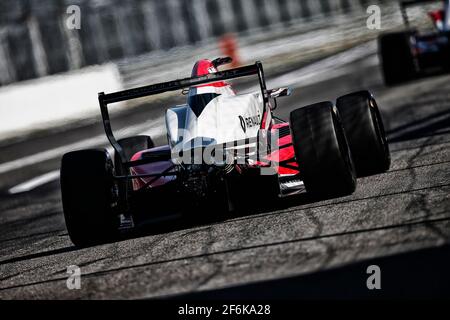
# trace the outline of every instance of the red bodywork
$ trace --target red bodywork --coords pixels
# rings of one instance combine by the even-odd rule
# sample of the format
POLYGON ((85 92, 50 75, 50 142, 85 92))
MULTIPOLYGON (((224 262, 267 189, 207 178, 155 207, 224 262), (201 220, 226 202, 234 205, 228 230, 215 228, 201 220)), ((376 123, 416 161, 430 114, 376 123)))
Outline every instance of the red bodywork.
POLYGON ((442 24, 444 20, 445 15, 445 11, 443 10, 434 10, 436 11, 432 11, 428 12, 429 17, 431 18, 435 26, 439 29, 440 29, 442 28, 442 24))

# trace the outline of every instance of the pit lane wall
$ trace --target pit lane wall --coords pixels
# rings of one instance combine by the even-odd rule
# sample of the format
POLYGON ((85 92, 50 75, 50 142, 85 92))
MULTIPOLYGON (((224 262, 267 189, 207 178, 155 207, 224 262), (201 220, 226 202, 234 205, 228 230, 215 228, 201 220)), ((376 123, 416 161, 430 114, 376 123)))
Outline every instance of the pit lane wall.
POLYGON ((0 87, 0 144, 11 139, 15 141, 25 139, 28 135, 41 130, 47 130, 65 126, 70 127, 75 121, 82 121, 88 123, 101 120, 97 98, 99 90, 109 92, 120 90, 122 86, 119 73, 115 64, 108 63, 100 66, 92 66, 79 70, 16 83, 6 86, 0 87))

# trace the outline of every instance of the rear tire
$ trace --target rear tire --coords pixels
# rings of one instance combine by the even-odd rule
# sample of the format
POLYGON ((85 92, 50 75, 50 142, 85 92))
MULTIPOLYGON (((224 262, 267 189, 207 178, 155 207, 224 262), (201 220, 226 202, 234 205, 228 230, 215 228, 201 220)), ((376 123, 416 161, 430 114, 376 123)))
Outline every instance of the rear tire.
POLYGON ((63 156, 61 166, 61 175, 60 179, 61 185, 62 200, 65 220, 67 229, 70 237, 75 246, 82 247, 96 245, 114 240, 118 234, 119 218, 114 213, 112 208, 114 200, 113 164, 109 155, 106 150, 82 150, 68 153, 63 156))
POLYGON ((308 192, 316 196, 322 197, 347 195, 353 193, 356 187, 356 174, 355 169, 344 130, 340 121, 338 112, 331 102, 323 102, 294 110, 290 115, 290 123, 295 154, 297 161, 299 165, 300 175, 308 192))
POLYGON ((413 56, 410 45, 410 38, 416 31, 407 31, 405 32, 400 32, 384 34, 379 37, 379 50, 384 80, 386 85, 390 86, 411 80, 416 76, 416 70, 413 56))
POLYGON ((390 153, 381 116, 375 100, 369 91, 360 91, 343 96, 337 99, 337 106, 346 134, 358 176, 365 176, 375 174, 382 173, 388 170, 391 162, 390 153))

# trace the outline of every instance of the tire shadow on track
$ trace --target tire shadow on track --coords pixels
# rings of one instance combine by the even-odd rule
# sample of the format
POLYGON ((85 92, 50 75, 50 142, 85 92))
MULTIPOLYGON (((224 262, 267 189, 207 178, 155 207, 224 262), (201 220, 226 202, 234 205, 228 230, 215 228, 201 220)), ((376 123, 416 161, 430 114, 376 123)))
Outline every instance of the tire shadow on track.
POLYGON ((211 225, 225 223, 243 219, 252 219, 252 217, 258 217, 289 209, 294 207, 317 203, 318 204, 324 201, 338 198, 327 197, 319 198, 313 197, 304 191, 297 194, 276 200, 273 204, 263 206, 250 200, 245 203, 241 203, 241 207, 237 211, 226 213, 222 213, 215 212, 210 209, 191 209, 181 214, 181 217, 163 222, 145 224, 137 228, 133 231, 124 235, 123 240, 131 238, 135 238, 168 233, 183 230, 188 231, 193 228, 210 227, 211 225))
MULTIPOLYGON (((129 231, 110 241, 109 243, 124 241, 150 236, 166 234, 177 231, 196 232, 200 229, 217 224, 232 222, 237 220, 246 219, 268 215, 294 207, 317 203, 319 204, 328 199, 324 198, 320 199, 312 197, 306 193, 303 192, 274 202, 272 205, 263 207, 253 202, 249 201, 241 207, 238 211, 231 213, 221 213, 211 212, 211 209, 207 210, 191 210, 185 213, 180 217, 160 222, 149 222, 129 231)), ((14 257, 0 261, 0 265, 3 265, 63 254, 83 249, 72 245, 55 249, 14 257)), ((48 234, 60 237, 68 237, 65 228, 63 229, 51 230, 46 232, 24 235, 3 239, 4 242, 33 239, 40 236, 44 236, 48 234)), ((20 195, 16 197, 22 200, 24 196, 20 195)), ((41 191, 40 194, 43 195, 47 192, 41 191)))
MULTIPOLYGON (((287 209, 295 205, 303 205, 320 201, 309 197, 307 194, 304 193, 290 197, 291 199, 281 199, 272 205, 264 208, 256 206, 252 207, 247 205, 237 212, 226 214, 211 214, 211 212, 195 211, 185 212, 182 217, 162 222, 148 223, 124 233, 116 239, 112 240, 110 243, 155 235, 165 234, 182 230, 195 232, 199 228, 212 226, 210 225, 224 223, 238 219, 251 219, 252 216, 258 216, 262 214, 269 214, 275 210, 282 210, 287 209)), ((72 246, 68 246, 60 248, 21 256, 0 261, 0 265, 4 265, 24 261, 62 254, 83 249, 72 246)), ((4 239, 1 241, 14 241, 22 239, 33 238, 42 234, 37 233, 8 239, 4 239)), ((53 230, 50 232, 43 232, 42 235, 57 233, 61 236, 69 236, 64 230, 53 230)))
POLYGON ((0 261, 0 265, 4 265, 8 264, 13 263, 30 260, 40 258, 56 255, 70 252, 79 250, 78 249, 78 248, 74 246, 70 246, 72 247, 65 247, 42 252, 35 253, 4 260, 0 261))
MULTIPOLYGON (((386 131, 389 143, 393 143, 422 138, 439 134, 444 134, 450 132, 450 105, 447 105, 445 110, 426 115, 427 116, 421 116, 420 119, 414 120, 386 131)), ((421 107, 428 107, 427 103, 421 107)), ((402 110, 407 109, 406 105, 402 110)))
POLYGON ((332 269, 294 277, 259 282, 231 287, 185 294, 170 297, 171 299, 192 300, 222 300, 227 299, 234 300, 263 299, 278 300, 292 299, 383 299, 450 298, 450 245, 446 244, 444 246, 426 249, 379 258, 371 259, 332 269), (380 267, 380 279, 381 289, 368 289, 367 284, 368 278, 372 275, 367 273, 367 268, 373 265, 380 267))

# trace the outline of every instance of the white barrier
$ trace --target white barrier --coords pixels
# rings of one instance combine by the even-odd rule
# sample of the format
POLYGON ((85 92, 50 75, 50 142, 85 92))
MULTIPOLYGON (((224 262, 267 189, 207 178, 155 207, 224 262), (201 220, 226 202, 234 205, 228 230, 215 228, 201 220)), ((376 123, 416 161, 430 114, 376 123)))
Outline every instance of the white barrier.
POLYGON ((38 129, 47 129, 60 126, 73 121, 99 116, 99 110, 97 96, 98 92, 103 91, 107 92, 116 91, 122 88, 119 72, 114 64, 105 64, 107 65, 89 67, 79 71, 32 80, 11 85, 0 88, 0 140, 16 137, 38 129))

